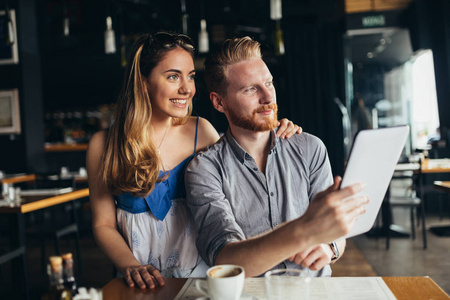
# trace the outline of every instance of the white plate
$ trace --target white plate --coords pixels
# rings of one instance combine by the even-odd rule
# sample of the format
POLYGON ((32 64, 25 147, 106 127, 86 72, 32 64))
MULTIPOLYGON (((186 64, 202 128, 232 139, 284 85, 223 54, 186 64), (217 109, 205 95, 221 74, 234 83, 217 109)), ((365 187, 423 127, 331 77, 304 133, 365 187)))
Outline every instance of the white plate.
MULTIPOLYGON (((240 300, 259 300, 258 298, 252 295, 244 294, 242 294, 240 300)), ((196 298, 196 300, 210 300, 210 298, 206 296, 201 296, 203 297, 196 298)))

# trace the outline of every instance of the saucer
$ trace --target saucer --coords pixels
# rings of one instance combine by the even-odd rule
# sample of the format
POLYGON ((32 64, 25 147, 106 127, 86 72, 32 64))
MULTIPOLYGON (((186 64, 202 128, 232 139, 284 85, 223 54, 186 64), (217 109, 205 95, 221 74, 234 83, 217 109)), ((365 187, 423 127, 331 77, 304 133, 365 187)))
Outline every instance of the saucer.
MULTIPOLYGON (((242 294, 240 298, 240 300, 259 300, 258 298, 252 295, 244 294, 242 294)), ((202 297, 197 298, 194 300, 210 300, 210 298, 206 296, 202 296, 202 297)))

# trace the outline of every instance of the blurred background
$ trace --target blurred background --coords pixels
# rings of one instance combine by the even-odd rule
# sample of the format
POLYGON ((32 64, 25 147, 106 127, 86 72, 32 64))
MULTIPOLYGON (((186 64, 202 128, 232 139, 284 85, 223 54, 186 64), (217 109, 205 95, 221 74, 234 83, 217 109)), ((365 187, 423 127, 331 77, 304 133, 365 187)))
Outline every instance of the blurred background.
MULTIPOLYGON (((399 162, 416 162, 420 158, 450 158, 450 1, 444 0, 100 0, 0 0, 0 166, 1 174, 69 174, 86 179, 85 160, 87 143, 94 132, 110 127, 115 103, 122 83, 125 63, 133 41, 141 34, 162 29, 188 34, 196 45, 197 94, 194 99, 194 114, 208 119, 220 133, 227 129, 227 121, 210 103, 203 79, 203 63, 208 53, 220 46, 225 39, 248 35, 261 42, 265 61, 274 76, 280 118, 287 118, 323 140, 328 150, 334 174, 341 176, 354 138, 359 130, 408 124, 412 129, 399 162)), ((447 254, 450 240, 446 237, 428 234, 428 251, 420 239, 395 239, 389 252, 383 233, 373 236, 362 235, 349 241, 348 254, 335 267, 335 276, 430 276, 449 293, 448 270, 450 261, 447 254)), ((88 267, 81 282, 89 286, 101 287, 113 277, 112 266, 95 245, 90 228, 91 217, 88 198, 75 207, 80 215, 79 227, 84 264, 88 267)), ((27 231, 27 256, 32 289, 38 300, 47 286, 46 278, 36 261, 46 257, 39 252, 47 247, 47 256, 53 252, 53 244, 29 237, 27 231)), ((428 224, 448 219, 449 204, 447 192, 438 193, 433 186, 421 211, 426 210, 428 224)), ((415 227, 414 220, 409 221, 409 210, 394 208, 393 213, 396 223, 415 227)), ((4 240, 10 235, 10 223, 0 219, 0 254, 6 248, 4 240)), ((0 269, 0 279, 5 285, 0 286, 0 298, 4 290, 9 291, 10 267, 0 269)), ((415 197, 416 182, 400 183, 395 188, 415 197)), ((435 180, 448 180, 448 159, 439 162, 447 166, 447 174, 427 175, 425 180, 428 185, 435 180)), ((39 222, 29 212, 24 223, 33 226, 39 222)), ((393 224, 392 219, 382 225, 384 230, 393 224)), ((419 238, 423 231, 417 226, 419 238)), ((73 250, 72 242, 66 245, 73 250)))

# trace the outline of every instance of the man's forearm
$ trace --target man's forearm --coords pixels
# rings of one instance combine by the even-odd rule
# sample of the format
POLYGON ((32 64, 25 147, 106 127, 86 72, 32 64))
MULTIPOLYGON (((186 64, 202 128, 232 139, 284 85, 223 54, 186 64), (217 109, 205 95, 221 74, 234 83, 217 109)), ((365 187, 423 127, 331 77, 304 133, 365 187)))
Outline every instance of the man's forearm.
POLYGON ((298 219, 287 223, 268 233, 242 241, 232 243, 228 244, 222 248, 216 257, 214 264, 234 264, 243 266, 247 277, 257 276, 265 272, 296 253, 305 249, 313 244, 308 235, 302 230, 298 230, 303 226, 298 226, 301 221, 298 219))

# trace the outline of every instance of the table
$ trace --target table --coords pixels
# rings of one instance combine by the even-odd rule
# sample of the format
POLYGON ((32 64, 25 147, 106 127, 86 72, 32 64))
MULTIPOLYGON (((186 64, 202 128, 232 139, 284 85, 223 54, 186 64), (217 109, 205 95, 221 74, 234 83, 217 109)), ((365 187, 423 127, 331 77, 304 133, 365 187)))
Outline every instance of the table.
MULTIPOLYGON (((443 236, 450 236, 450 225, 446 225, 448 226, 436 226, 430 227, 430 230, 436 234, 436 235, 443 236)), ((450 201, 450 181, 434 181, 434 187, 437 189, 442 190, 448 192, 449 199, 450 201)))
POLYGON ((450 192, 450 181, 435 181, 434 184, 435 188, 448 192, 450 192))
POLYGON ((36 175, 34 174, 18 174, 20 175, 12 176, 8 176, 4 178, 3 177, 0 181, 2 184, 13 184, 18 183, 35 181, 36 179, 36 175))
MULTIPOLYGON (((165 278, 165 286, 156 288, 155 290, 151 291, 147 289, 143 290, 136 288, 129 288, 125 283, 123 279, 115 278, 103 287, 103 299, 114 300, 125 299, 129 300, 138 299, 154 300, 167 299, 174 299, 186 281, 184 278, 165 278)), ((430 277, 381 277, 398 300, 406 299, 410 300, 421 299, 432 299, 436 300, 441 299, 450 299, 450 298, 430 277)))
POLYGON ((11 214, 9 213, 23 214, 45 208, 68 202, 87 197, 89 196, 89 191, 88 187, 83 189, 80 189, 64 194, 48 197, 50 196, 21 196, 22 199, 20 203, 13 202, 8 205, 0 206, 0 214, 11 214))
POLYGON ((34 211, 54 206, 59 204, 68 202, 87 197, 89 196, 89 191, 89 188, 79 189, 68 193, 55 196, 22 196, 22 199, 19 203, 15 202, 0 206, 0 214, 16 218, 10 218, 10 226, 11 236, 10 234, 11 245, 16 245, 14 249, 0 256, 0 264, 10 260, 13 261, 14 278, 13 282, 18 285, 23 282, 26 291, 25 297, 29 300, 28 289, 28 284, 26 276, 20 273, 21 268, 17 265, 23 264, 23 271, 26 275, 26 248, 25 235, 24 214, 34 211), (17 234, 12 233, 17 232, 17 234))

